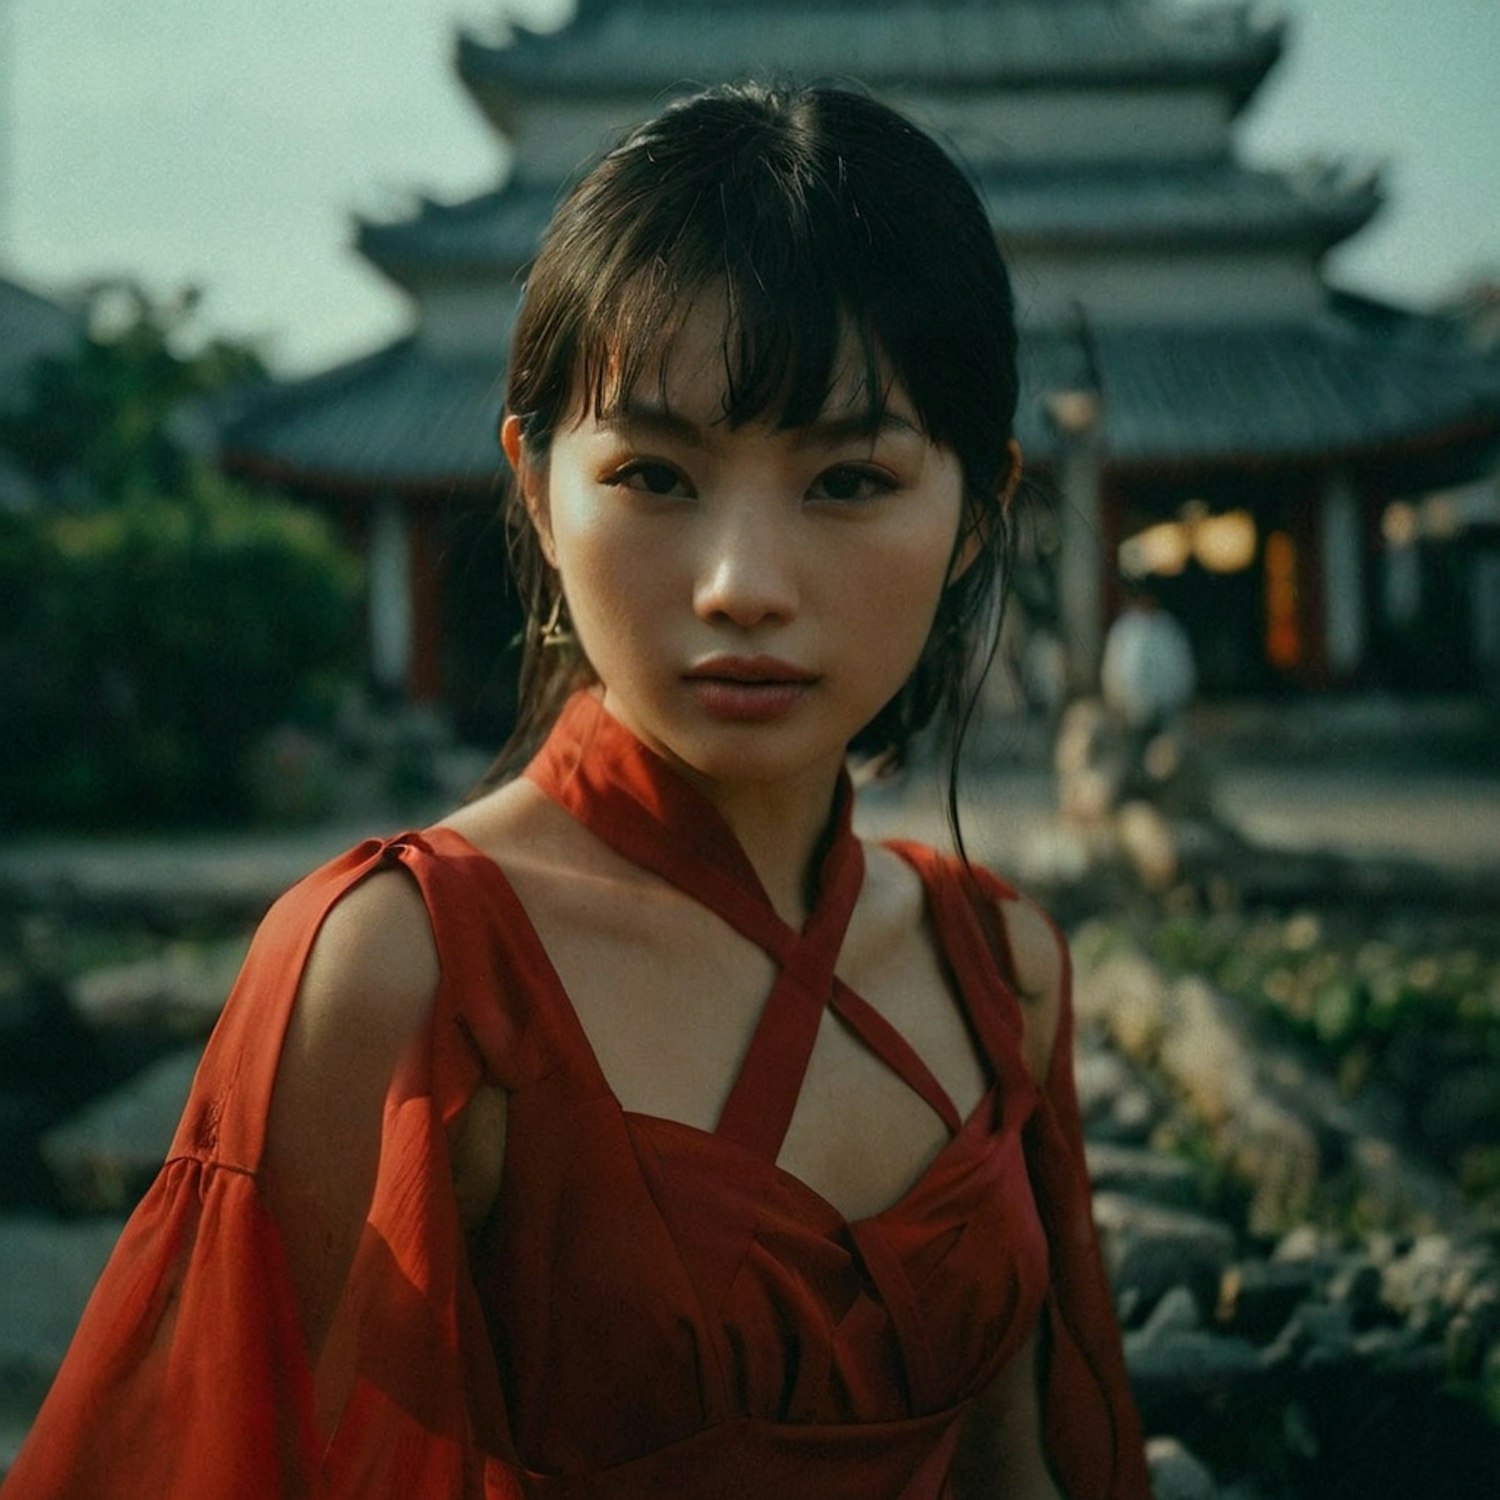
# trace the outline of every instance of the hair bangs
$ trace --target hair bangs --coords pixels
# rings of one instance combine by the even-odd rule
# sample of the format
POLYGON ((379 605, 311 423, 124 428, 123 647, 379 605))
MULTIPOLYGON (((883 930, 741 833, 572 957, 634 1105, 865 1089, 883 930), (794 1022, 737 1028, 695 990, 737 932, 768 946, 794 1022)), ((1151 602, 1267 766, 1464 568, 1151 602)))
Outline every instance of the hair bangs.
POLYGON ((721 301, 722 420, 732 428, 760 420, 782 429, 809 424, 834 408, 847 411, 863 404, 871 429, 878 425, 896 374, 857 278, 847 273, 853 259, 833 244, 838 225, 822 223, 807 195, 780 192, 775 202, 739 201, 727 193, 696 194, 679 219, 673 214, 651 215, 611 248, 607 265, 582 298, 576 322, 575 378, 571 402, 579 417, 614 418, 644 386, 665 401, 668 372, 682 330, 693 309, 706 297, 721 301))

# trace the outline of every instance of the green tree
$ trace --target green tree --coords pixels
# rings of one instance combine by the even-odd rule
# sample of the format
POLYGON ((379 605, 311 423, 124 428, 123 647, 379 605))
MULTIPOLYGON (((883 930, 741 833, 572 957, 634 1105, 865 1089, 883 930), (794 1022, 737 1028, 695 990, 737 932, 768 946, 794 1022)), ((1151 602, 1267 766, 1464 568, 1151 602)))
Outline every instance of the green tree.
POLYGON ((191 287, 164 301, 153 300, 136 282, 110 280, 90 289, 87 331, 78 348, 68 355, 41 358, 32 369, 19 405, 0 415, 0 444, 20 468, 54 491, 68 479, 79 481, 91 501, 110 504, 136 493, 177 494, 188 485, 193 458, 183 431, 183 414, 192 406, 267 377, 259 351, 249 344, 204 336, 195 326, 202 293, 191 287))
POLYGON ((194 323, 200 296, 192 290, 158 303, 134 284, 113 282, 93 290, 87 335, 71 355, 38 362, 20 403, 0 418, 0 443, 53 501, 33 512, 0 516, 0 679, 6 683, 6 732, 0 736, 0 824, 109 823, 236 817, 247 811, 245 770, 249 753, 275 727, 326 721, 337 686, 359 671, 358 564, 322 518, 305 508, 231 484, 201 461, 183 416, 195 406, 266 376, 259 354, 249 346, 203 336, 194 323))
POLYGON ((281 724, 327 722, 339 686, 358 670, 358 565, 314 512, 199 474, 181 496, 134 495, 127 503, 71 514, 0 516, 0 674, 7 683, 7 733, 0 737, 0 824, 123 823, 236 818, 246 813, 245 757, 264 734, 281 724))

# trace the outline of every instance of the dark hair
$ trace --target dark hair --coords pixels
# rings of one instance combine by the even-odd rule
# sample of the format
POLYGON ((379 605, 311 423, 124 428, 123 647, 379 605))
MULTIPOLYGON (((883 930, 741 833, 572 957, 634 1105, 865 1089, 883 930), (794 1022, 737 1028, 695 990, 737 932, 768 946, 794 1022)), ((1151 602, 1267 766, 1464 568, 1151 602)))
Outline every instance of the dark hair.
MULTIPOLYGON (((929 438, 957 454, 966 492, 960 540, 976 535, 980 554, 944 591, 927 645, 906 684, 856 739, 853 750, 899 765, 913 739, 942 709, 953 728, 953 765, 976 698, 975 659, 986 669, 993 654, 998 598, 1008 577, 1012 533, 1003 499, 1012 474, 1010 447, 1017 397, 1016 336, 1010 283, 985 211, 967 178, 939 145, 890 107, 849 88, 737 85, 713 89, 678 102, 627 134, 569 193, 556 212, 531 270, 511 348, 507 408, 519 418, 527 455, 543 462, 557 426, 577 414, 612 415, 643 376, 662 378, 669 348, 698 292, 722 287, 728 310, 723 336, 727 423, 766 418, 785 428, 814 420, 827 403, 851 339, 863 360, 863 393, 876 417, 892 377, 908 395, 929 438)), ((517 484, 506 497, 513 570, 526 615, 517 728, 490 779, 515 767, 545 731, 567 693, 593 677, 579 650, 545 645, 543 623, 553 616, 560 585, 542 555, 517 484)))

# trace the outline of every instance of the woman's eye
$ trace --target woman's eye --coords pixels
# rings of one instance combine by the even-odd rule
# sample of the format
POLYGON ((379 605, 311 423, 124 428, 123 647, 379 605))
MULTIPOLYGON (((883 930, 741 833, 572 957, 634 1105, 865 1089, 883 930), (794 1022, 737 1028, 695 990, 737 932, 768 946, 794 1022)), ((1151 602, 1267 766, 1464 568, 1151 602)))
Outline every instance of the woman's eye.
POLYGON ((658 462, 640 461, 629 464, 613 473, 607 483, 661 496, 687 493, 686 482, 680 473, 670 465, 658 462))
POLYGON ((838 465, 824 472, 814 483, 809 493, 812 498, 840 502, 854 502, 875 498, 894 489, 894 482, 883 472, 856 465, 838 465))

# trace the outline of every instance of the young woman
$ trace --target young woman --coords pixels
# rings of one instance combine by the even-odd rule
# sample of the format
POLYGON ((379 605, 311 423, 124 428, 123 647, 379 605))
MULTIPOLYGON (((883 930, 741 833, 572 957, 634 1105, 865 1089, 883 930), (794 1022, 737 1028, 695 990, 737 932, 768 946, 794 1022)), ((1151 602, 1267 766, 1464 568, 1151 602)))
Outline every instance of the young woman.
POLYGON ((560 207, 531 275, 514 339, 502 444, 514 470, 515 569, 530 609, 521 731, 496 785, 428 832, 363 845, 296 886, 269 915, 210 1047, 166 1168, 123 1236, 6 1497, 205 1497, 796 1497, 800 1500, 1138 1500, 1149 1491, 1092 1225, 1071 1076, 1067 956, 1049 922, 996 877, 918 846, 866 846, 851 832, 850 754, 891 762, 939 712, 962 718, 1005 559, 1008 503, 1017 481, 1015 334, 1008 280, 977 197, 943 151, 894 112, 856 92, 739 87, 674 104, 605 157, 560 207))

